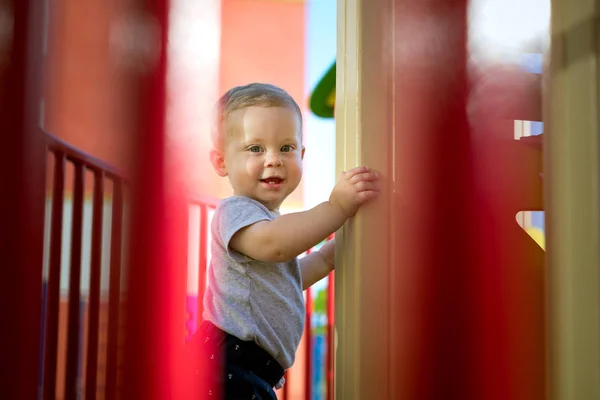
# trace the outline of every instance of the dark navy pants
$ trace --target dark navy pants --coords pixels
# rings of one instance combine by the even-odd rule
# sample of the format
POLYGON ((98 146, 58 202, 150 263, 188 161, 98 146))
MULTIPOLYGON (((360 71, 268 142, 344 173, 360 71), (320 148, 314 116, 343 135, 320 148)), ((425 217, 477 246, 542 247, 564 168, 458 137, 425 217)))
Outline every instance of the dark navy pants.
POLYGON ((274 387, 284 375, 284 370, 277 361, 255 343, 251 341, 243 341, 234 336, 227 334, 208 321, 204 321, 201 325, 188 344, 193 353, 193 357, 199 357, 200 365, 204 365, 206 369, 194 371, 201 383, 197 386, 201 392, 200 399, 235 400, 277 400, 274 387))

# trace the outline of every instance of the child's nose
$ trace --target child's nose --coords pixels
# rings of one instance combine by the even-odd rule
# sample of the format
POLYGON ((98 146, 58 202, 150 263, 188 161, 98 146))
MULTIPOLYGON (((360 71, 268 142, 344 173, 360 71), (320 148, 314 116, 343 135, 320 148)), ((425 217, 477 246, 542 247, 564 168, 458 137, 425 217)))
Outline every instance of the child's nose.
POLYGON ((265 165, 267 167, 274 167, 281 166, 282 162, 281 158, 279 154, 271 153, 266 154, 265 165))

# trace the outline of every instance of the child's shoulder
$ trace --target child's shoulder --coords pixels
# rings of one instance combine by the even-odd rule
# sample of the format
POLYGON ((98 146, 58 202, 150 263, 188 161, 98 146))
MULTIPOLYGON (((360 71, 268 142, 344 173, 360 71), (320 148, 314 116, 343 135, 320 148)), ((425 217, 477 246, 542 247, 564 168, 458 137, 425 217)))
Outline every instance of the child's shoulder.
POLYGON ((217 204, 216 212, 238 212, 240 211, 249 212, 265 213, 271 216, 271 212, 264 205, 257 201, 249 197, 243 196, 232 196, 220 200, 217 204))
POLYGON ((217 204, 217 208, 227 207, 231 205, 242 205, 240 206, 248 205, 261 207, 265 207, 261 203, 249 197, 243 196, 239 196, 235 195, 233 196, 227 197, 220 200, 217 204))
POLYGON ((275 217, 266 207, 256 200, 243 196, 233 196, 219 200, 212 219, 212 227, 219 230, 236 230, 257 222, 265 220, 273 220, 275 217))

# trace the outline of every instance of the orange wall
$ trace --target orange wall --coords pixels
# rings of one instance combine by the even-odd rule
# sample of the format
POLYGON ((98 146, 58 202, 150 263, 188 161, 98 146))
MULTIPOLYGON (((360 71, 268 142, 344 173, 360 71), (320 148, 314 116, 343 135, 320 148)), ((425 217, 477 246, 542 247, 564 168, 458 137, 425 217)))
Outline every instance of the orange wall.
MULTIPOLYGON (((119 57, 110 41, 111 28, 122 14, 126 0, 57 0, 52 2, 48 52, 46 60, 45 121, 44 128, 62 139, 126 172, 130 171, 132 156, 133 93, 127 89, 128 82, 119 57)), ((214 70, 207 71, 218 83, 218 95, 231 87, 255 81, 269 82, 283 87, 302 105, 305 101, 305 4, 301 1, 245 0, 221 0, 221 25, 220 64, 217 77, 214 70)), ((208 196, 223 197, 232 194, 227 180, 216 176, 207 160, 210 146, 208 122, 195 130, 195 137, 189 136, 182 139, 195 143, 194 150, 188 156, 191 160, 184 179, 191 183, 192 191, 208 196)), ((283 206, 302 207, 302 184, 283 206)), ((200 101, 214 103, 216 99, 207 97, 200 101)))
POLYGON ((300 2, 295 2, 260 0, 222 0, 221 71, 220 82, 221 93, 236 85, 257 81, 269 82, 284 87, 300 104, 305 101, 304 77, 305 63, 305 5, 300 2))
MULTIPOLYGON (((305 6, 304 2, 261 0, 222 0, 221 60, 220 77, 220 94, 234 86, 257 81, 270 83, 280 86, 290 93, 302 107, 306 100, 305 91, 305 6)), ((289 198, 283 206, 302 207, 302 184, 289 198)), ((229 188, 225 194, 230 194, 229 188)))
POLYGON ((118 66, 118 59, 110 46, 110 27, 120 9, 118 4, 125 0, 52 0, 48 39, 48 51, 46 59, 45 118, 44 128, 51 133, 79 148, 121 169, 127 169, 130 158, 131 122, 131 108, 123 72, 118 66))

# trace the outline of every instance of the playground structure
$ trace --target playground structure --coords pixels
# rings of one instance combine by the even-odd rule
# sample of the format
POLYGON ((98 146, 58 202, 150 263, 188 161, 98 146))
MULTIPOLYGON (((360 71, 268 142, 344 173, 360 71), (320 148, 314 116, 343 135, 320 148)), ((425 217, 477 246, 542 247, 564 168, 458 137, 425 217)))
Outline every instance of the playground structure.
MULTIPOLYGON (((424 1, 410 9, 405 1, 366 3, 350 0, 339 2, 339 25, 344 28, 339 41, 336 109, 339 171, 361 162, 374 166, 390 180, 377 205, 367 208, 337 234, 336 321, 328 321, 329 337, 335 343, 335 393, 331 384, 327 395, 345 400, 368 398, 557 399, 598 397, 600 249, 598 138, 598 48, 593 46, 598 9, 582 1, 553 1, 553 54, 543 80, 530 74, 491 69, 472 80, 467 73, 465 1, 424 1), (515 222, 518 211, 546 210, 548 255, 515 222), (514 141, 514 121, 544 121, 551 130, 540 138, 514 141), (447 32, 422 32, 419 38, 408 27, 413 21, 446 21, 447 32), (391 44, 420 40, 411 51, 400 51, 391 44)), ((137 4, 157 24, 158 54, 143 68, 130 71, 134 139, 137 159, 130 177, 45 133, 38 125, 42 19, 34 1, 9 3, 14 21, 8 62, 2 64, 1 119, 7 147, 0 166, 2 185, 13 193, 3 197, 1 302, 6 319, 0 377, 6 398, 76 398, 85 390, 85 398, 117 398, 188 398, 189 388, 177 385, 182 366, 186 322, 190 334, 195 324, 183 310, 187 277, 183 265, 188 265, 190 204, 199 207, 198 293, 203 285, 201 272, 208 256, 203 234, 212 199, 191 199, 186 188, 168 178, 178 175, 164 130, 168 2, 157 0, 137 4), (81 269, 86 193, 92 193, 90 282, 87 309, 80 313, 81 269), (60 319, 60 258, 71 257, 64 366, 58 362, 60 319), (102 212, 111 215, 108 302, 102 303, 102 212), (62 254, 63 210, 61 198, 67 185, 73 185, 71 253, 62 254), (52 171, 48 284, 43 282, 46 171, 52 171), (104 368, 86 368, 100 358, 106 357, 104 368), (109 194, 111 208, 99 207, 109 194)))

